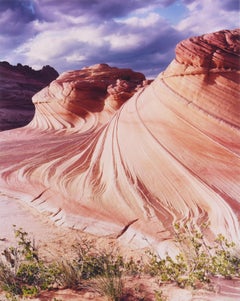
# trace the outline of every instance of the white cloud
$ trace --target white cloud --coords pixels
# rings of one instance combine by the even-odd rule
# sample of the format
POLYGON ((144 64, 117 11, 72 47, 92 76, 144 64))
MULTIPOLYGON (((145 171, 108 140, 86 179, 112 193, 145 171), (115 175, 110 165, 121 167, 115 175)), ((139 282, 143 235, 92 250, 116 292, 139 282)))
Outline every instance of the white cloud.
POLYGON ((138 48, 141 43, 142 39, 142 37, 135 34, 125 33, 127 34, 113 34, 106 37, 104 37, 104 40, 108 42, 110 45, 110 50, 117 51, 127 51, 132 50, 138 48))
POLYGON ((16 49, 14 52, 26 57, 28 61, 46 61, 60 55, 63 51, 64 47, 66 44, 66 40, 61 36, 60 38, 60 33, 58 32, 56 33, 52 32, 48 32, 46 33, 42 33, 37 36, 34 38, 30 39, 25 43, 16 49))
POLYGON ((41 32, 33 38, 30 39, 16 49, 15 53, 24 57, 27 63, 46 62, 60 56, 67 56, 65 61, 73 61, 74 58, 78 58, 78 61, 83 60, 85 56, 76 52, 82 50, 77 47, 84 43, 89 44, 89 47, 98 47, 104 42, 101 38, 101 28, 97 29, 87 26, 81 27, 83 28, 78 27, 66 28, 63 30, 47 30, 41 32))
POLYGON ((76 27, 72 28, 69 33, 69 30, 66 30, 65 34, 70 36, 69 37, 69 38, 74 39, 78 41, 88 43, 91 45, 93 45, 98 46, 102 44, 101 39, 103 35, 102 29, 101 25, 97 28, 90 26, 86 25, 88 26, 76 27))
POLYGON ((155 26, 158 22, 163 20, 159 15, 159 14, 152 12, 150 12, 150 13, 146 15, 147 14, 141 15, 137 15, 133 17, 127 18, 118 22, 123 24, 135 27, 140 27, 144 29, 144 28, 151 27, 155 26))
POLYGON ((146 74, 158 73, 170 63, 174 56, 174 48, 179 41, 188 37, 218 30, 238 27, 238 13, 234 4, 234 0, 218 0, 214 1, 204 0, 149 0, 145 2, 138 0, 128 0, 128 2, 114 0, 104 1, 73 0, 69 1, 49 0, 35 0, 34 10, 30 11, 20 5, 18 0, 13 0, 4 2, 0 1, 1 18, 0 23, 1 59, 6 60, 13 64, 19 63, 40 66, 50 64, 60 72, 98 63, 107 63, 121 67, 128 67, 146 74), (186 18, 175 25, 182 16, 186 18))
POLYGON ((180 22, 176 27, 177 30, 182 31, 190 31, 196 35, 200 35, 206 33, 217 31, 223 29, 232 29, 239 26, 239 17, 236 11, 228 11, 224 10, 220 1, 196 0, 191 3, 187 5, 189 12, 188 16, 180 22))
POLYGON ((68 62, 75 63, 73 62, 78 62, 85 61, 87 57, 84 55, 82 55, 76 52, 73 52, 73 53, 66 57, 66 61, 68 62))

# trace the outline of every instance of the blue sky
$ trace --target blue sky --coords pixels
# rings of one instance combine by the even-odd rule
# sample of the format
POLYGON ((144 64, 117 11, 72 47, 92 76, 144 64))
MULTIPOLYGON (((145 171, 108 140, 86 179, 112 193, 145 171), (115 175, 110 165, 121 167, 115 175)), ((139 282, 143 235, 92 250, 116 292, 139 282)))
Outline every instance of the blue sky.
POLYGON ((186 6, 187 5, 184 5, 182 1, 174 1, 173 3, 168 6, 161 8, 155 10, 158 14, 165 18, 172 26, 176 26, 182 19, 188 16, 188 10, 186 6))
POLYGON ((127 68, 142 72, 148 77, 154 77, 162 71, 171 61, 174 57, 174 50, 177 43, 183 39, 223 29, 233 29, 239 27, 239 0, 233 0, 125 0, 19 0, 0 0, 0 61, 6 60, 12 64, 20 63, 29 65, 36 69, 48 64, 54 67, 60 72, 77 69, 99 63, 107 63, 112 66, 127 68))

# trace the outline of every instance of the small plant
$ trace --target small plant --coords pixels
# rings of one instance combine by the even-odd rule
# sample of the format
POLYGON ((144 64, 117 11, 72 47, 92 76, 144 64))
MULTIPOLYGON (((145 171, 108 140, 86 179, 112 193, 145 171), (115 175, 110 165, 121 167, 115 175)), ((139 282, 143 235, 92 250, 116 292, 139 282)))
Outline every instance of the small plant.
POLYGON ((81 239, 77 244, 73 246, 77 257, 71 262, 68 261, 60 264, 61 274, 58 280, 61 285, 65 287, 74 289, 91 288, 92 290, 96 290, 100 293, 107 296, 112 300, 119 300, 123 292, 123 284, 122 275, 125 268, 123 258, 118 252, 108 252, 105 250, 100 250, 95 248, 94 241, 81 239))
POLYGON ((125 269, 123 257, 119 253, 116 249, 110 252, 103 250, 96 249, 93 241, 83 241, 76 246, 78 255, 77 263, 78 263, 81 274, 82 279, 87 280, 93 280, 92 284, 96 286, 97 291, 102 294, 107 296, 109 300, 118 301, 121 299, 123 292, 123 281, 122 276, 125 269))
POLYGON ((155 301, 167 301, 167 297, 163 295, 163 293, 160 289, 159 291, 155 291, 155 301))
POLYGON ((66 261, 59 264, 59 267, 60 271, 61 271, 57 280, 60 285, 61 286, 65 288, 70 288, 76 290, 83 288, 83 281, 82 277, 81 272, 77 263, 73 261, 73 262, 66 261))
POLYGON ((148 272, 153 276, 159 276, 161 282, 176 282, 178 286, 183 287, 189 286, 196 288, 199 284, 210 283, 212 276, 222 276, 228 279, 235 276, 240 277, 240 258, 236 256, 234 251, 235 243, 229 243, 222 235, 218 235, 213 245, 208 244, 205 240, 202 232, 195 228, 190 229, 189 225, 186 225, 181 228, 179 224, 175 224, 175 234, 176 242, 180 250, 180 252, 174 259, 167 255, 164 259, 159 258, 157 255, 150 252, 150 259, 148 268, 148 272))
POLYGON ((142 274, 144 270, 144 265, 142 261, 142 260, 143 259, 135 261, 132 257, 130 259, 124 262, 124 267, 126 274, 133 276, 138 276, 142 274))
POLYGON ((103 275, 98 277, 96 281, 97 290, 102 294, 108 297, 109 300, 114 301, 119 301, 122 299, 124 292, 124 284, 121 275, 115 275, 106 271, 107 272, 103 275))
POLYGON ((232 242, 228 242, 228 240, 221 234, 219 234, 215 240, 215 244, 213 248, 214 248, 215 252, 211 259, 211 263, 210 270, 213 275, 220 275, 226 278, 226 279, 230 279, 235 276, 236 277, 240 277, 240 257, 238 257, 236 252, 234 252, 235 244, 232 242))
MULTIPOLYGON (((213 276, 220 276, 230 279, 233 277, 240 277, 240 259, 234 243, 230 242, 222 235, 218 235, 212 244, 207 243, 202 232, 198 228, 185 225, 182 227, 177 223, 174 228, 175 234, 175 242, 181 252, 174 258, 167 255, 164 259, 149 251, 149 261, 147 264, 140 260, 136 261, 132 258, 125 260, 121 255, 118 250, 109 251, 97 249, 94 241, 81 239, 77 244, 73 246, 76 255, 74 259, 65 261, 58 263, 47 264, 39 258, 38 250, 35 245, 35 242, 31 240, 26 232, 21 229, 14 229, 17 242, 17 246, 7 248, 4 250, 0 259, 0 286, 6 293, 6 297, 11 301, 17 301, 19 297, 30 297, 38 295, 40 291, 54 287, 68 288, 76 290, 87 288, 107 296, 109 300, 113 301, 128 300, 128 298, 141 301, 148 300, 144 290, 140 287, 126 291, 125 285, 125 277, 139 276, 143 273, 148 273, 152 276, 157 276, 161 283, 175 283, 180 287, 189 287, 197 288, 210 283, 213 276)), ((155 292, 155 301, 165 301, 166 299, 161 290, 155 292)))
POLYGON ((124 269, 124 264, 123 257, 117 253, 108 252, 104 251, 104 253, 100 252, 96 258, 97 258, 98 275, 97 275, 95 283, 98 291, 109 298, 109 300, 116 301, 120 301, 123 295, 124 286, 123 277, 124 269))
POLYGON ((36 296, 40 290, 45 289, 55 282, 58 271, 57 267, 53 264, 48 266, 42 261, 39 259, 38 252, 35 246, 35 243, 30 240, 27 233, 21 229, 14 229, 15 235, 17 239, 17 247, 10 247, 5 249, 2 254, 2 258, 0 260, 0 287, 12 298, 17 295, 27 297, 32 296, 36 296))
POLYGON ((120 301, 123 295, 124 286, 123 279, 124 264, 122 256, 113 254, 111 253, 105 253, 105 256, 102 257, 103 271, 103 272, 97 279, 97 286, 101 293, 102 293, 107 296, 110 300, 115 301, 120 301))

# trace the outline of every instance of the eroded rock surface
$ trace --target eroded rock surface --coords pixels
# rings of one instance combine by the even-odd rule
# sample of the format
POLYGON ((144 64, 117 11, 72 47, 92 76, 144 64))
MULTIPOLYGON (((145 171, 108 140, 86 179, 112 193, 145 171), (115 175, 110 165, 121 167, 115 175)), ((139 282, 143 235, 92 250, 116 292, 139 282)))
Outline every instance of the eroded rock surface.
POLYGON ((115 67, 111 67, 106 64, 99 64, 90 67, 86 67, 81 70, 68 72, 61 75, 47 87, 38 93, 33 98, 33 102, 36 108, 36 114, 30 126, 39 129, 55 129, 74 128, 79 131, 84 131, 89 128, 96 127, 107 122, 112 115, 120 108, 123 103, 131 97, 142 84, 145 79, 143 74, 135 72, 130 69, 120 69, 115 67))
POLYGON ((173 252, 173 224, 177 222, 183 223, 187 222, 201 226, 205 222, 210 222, 210 230, 207 234, 210 239, 213 234, 220 233, 239 243, 240 183, 240 166, 239 69, 239 30, 213 33, 183 41, 176 48, 176 59, 149 85, 145 85, 143 75, 129 71, 110 67, 106 65, 97 65, 78 71, 65 73, 32 98, 37 110, 32 122, 25 128, 1 133, 1 175, 0 186, 2 190, 10 191, 41 211, 46 212, 60 225, 65 225, 101 235, 111 235, 127 242, 139 245, 153 244, 160 253, 173 252))

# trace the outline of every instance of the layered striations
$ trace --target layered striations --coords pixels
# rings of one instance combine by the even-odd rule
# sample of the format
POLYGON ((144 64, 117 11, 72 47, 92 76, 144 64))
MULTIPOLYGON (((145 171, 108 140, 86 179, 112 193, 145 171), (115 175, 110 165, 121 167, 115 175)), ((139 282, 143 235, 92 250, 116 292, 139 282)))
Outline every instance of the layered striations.
POLYGON ((130 98, 143 83, 146 80, 143 74, 127 69, 119 69, 115 67, 110 67, 106 64, 100 64, 89 67, 86 67, 78 71, 66 72, 61 75, 47 87, 34 95, 33 102, 36 108, 36 113, 30 127, 40 128, 45 130, 56 129, 73 128, 78 131, 84 131, 90 128, 95 128, 99 125, 105 124, 109 119, 121 106, 124 102, 130 98))
POLYGON ((198 224, 209 222, 212 233, 221 233, 237 242, 239 238, 240 188, 240 149, 239 34, 239 30, 227 31, 227 30, 182 41, 176 48, 176 59, 150 85, 146 85, 143 75, 124 69, 113 68, 106 65, 99 65, 63 74, 32 98, 37 111, 31 123, 23 129, 17 129, 1 134, 1 174, 0 187, 18 195, 43 212, 48 212, 58 224, 63 224, 101 235, 112 235, 133 243, 141 244, 152 243, 162 253, 169 249, 173 236, 173 226, 174 222, 198 224))

